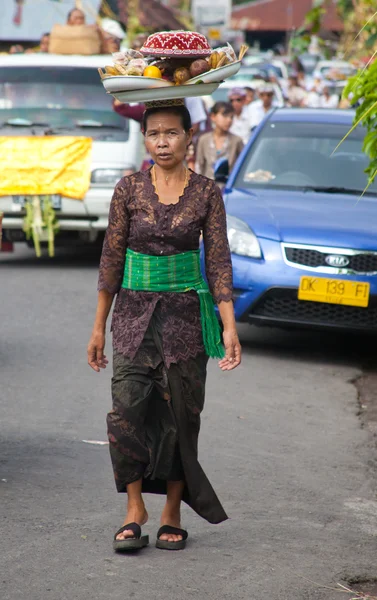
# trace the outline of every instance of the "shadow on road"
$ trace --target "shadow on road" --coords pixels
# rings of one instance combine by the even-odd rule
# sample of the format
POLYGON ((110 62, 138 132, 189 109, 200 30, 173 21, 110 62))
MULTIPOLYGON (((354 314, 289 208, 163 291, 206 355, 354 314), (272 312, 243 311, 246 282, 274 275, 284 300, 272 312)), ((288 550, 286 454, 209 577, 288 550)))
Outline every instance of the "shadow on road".
POLYGON ((55 257, 51 258, 48 256, 46 248, 43 248, 41 257, 37 258, 33 249, 26 248, 24 245, 17 244, 16 249, 14 253, 0 253, 0 269, 5 268, 48 268, 52 269, 64 267, 68 269, 74 269, 86 267, 98 268, 101 252, 101 245, 95 245, 92 247, 82 247, 78 246, 70 248, 56 248, 55 253, 55 257))
MULTIPOLYGON (((292 359, 298 362, 303 361, 312 361, 318 363, 330 363, 350 366, 371 371, 377 371, 377 339, 373 336, 343 332, 322 331, 299 329, 276 329, 265 327, 258 327, 241 324, 239 328, 240 337, 244 353, 248 355, 278 356, 284 359, 292 359)), ((33 250, 26 247, 22 244, 16 244, 14 254, 0 253, 0 269, 24 268, 31 269, 59 269, 76 270, 84 268, 98 269, 101 250, 100 244, 90 247, 57 248, 55 258, 48 258, 46 248, 42 257, 37 259, 33 250)))
POLYGON ((303 361, 312 361, 318 363, 328 363, 337 364, 359 368, 377 369, 376 351, 377 339, 369 335, 344 332, 336 332, 299 329, 278 329, 248 326, 243 324, 238 327, 243 352, 249 355, 277 356, 283 359, 293 359, 298 362, 303 361))

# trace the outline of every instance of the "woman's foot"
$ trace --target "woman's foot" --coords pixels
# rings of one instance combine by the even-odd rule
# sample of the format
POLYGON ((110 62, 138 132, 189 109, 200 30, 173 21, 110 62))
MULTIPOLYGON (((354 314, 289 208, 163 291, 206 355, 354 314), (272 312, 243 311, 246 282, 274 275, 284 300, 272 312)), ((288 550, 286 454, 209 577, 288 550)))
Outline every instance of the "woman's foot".
MULTIPOLYGON (((177 528, 181 529, 181 519, 180 510, 172 511, 169 507, 165 506, 161 516, 160 524, 161 526, 168 525, 177 528)), ((170 534, 164 533, 159 538, 161 541, 178 542, 183 539, 182 535, 170 534)))
MULTIPOLYGON (((143 504, 138 506, 128 506, 128 508, 126 516, 122 526, 123 526, 129 523, 136 523, 141 526, 145 525, 148 520, 148 514, 143 504)), ((124 540, 135 537, 132 530, 125 530, 117 535, 116 540, 124 540)))

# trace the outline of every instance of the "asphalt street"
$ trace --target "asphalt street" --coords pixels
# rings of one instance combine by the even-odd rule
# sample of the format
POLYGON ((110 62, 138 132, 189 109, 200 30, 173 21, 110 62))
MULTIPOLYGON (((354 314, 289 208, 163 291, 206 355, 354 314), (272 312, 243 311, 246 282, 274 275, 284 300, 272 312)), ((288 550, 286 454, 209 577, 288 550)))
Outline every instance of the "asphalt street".
MULTIPOLYGON (((113 555, 112 536, 123 520, 124 497, 116 494, 107 446, 82 441, 106 441, 105 416, 110 407, 110 369, 98 376, 86 365, 86 348, 96 304, 97 261, 94 257, 60 252, 55 260, 34 258, 32 250, 20 249, 14 254, 0 257, 0 501, 1 533, 0 544, 1 600, 115 600, 129 598, 136 600, 186 600, 194 598, 212 600, 330 600, 350 597, 333 590, 338 582, 376 577, 377 498, 375 473, 376 452, 367 429, 361 426, 356 388, 352 382, 360 373, 368 342, 360 337, 301 332, 240 328, 243 353, 243 365, 233 373, 221 373, 213 360, 210 366, 200 442, 200 460, 231 518, 222 525, 209 525, 184 506, 183 525, 189 529, 189 544, 184 552, 170 553, 153 548, 163 498, 146 496, 151 519, 144 529, 151 537, 151 545, 139 555, 113 555)), ((108 335, 108 356, 112 344, 108 335)))

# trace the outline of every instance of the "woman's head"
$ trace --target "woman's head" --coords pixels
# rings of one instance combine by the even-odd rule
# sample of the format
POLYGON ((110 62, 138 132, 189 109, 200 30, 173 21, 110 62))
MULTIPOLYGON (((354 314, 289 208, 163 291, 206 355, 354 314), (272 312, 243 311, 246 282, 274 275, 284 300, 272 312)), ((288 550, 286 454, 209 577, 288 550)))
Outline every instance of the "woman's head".
POLYGON ((210 113, 212 122, 220 131, 224 132, 228 132, 231 126, 233 121, 234 111, 232 104, 225 102, 216 102, 212 108, 210 113))
POLYGON ((77 8, 74 8, 68 13, 67 18, 67 24, 73 26, 81 25, 85 25, 86 19, 85 20, 85 15, 83 11, 77 8))
POLYGON ((184 160, 189 145, 192 139, 192 126, 190 113, 183 104, 182 106, 162 107, 149 108, 144 112, 142 127, 145 139, 146 147, 154 162, 161 166, 169 169, 175 166, 184 160))

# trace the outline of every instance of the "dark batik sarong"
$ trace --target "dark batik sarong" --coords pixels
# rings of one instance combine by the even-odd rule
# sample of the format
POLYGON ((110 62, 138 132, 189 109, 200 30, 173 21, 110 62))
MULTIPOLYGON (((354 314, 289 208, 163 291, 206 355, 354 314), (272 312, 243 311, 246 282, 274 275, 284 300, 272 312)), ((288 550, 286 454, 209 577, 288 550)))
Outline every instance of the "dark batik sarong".
POLYGON ((211 523, 220 523, 228 518, 198 461, 198 437, 200 426, 200 416, 204 403, 207 357, 204 353, 188 360, 172 364, 167 369, 164 363, 159 321, 155 312, 137 356, 133 361, 119 352, 114 351, 112 389, 113 407, 107 418, 110 451, 116 484, 118 492, 127 492, 127 485, 143 477, 143 492, 166 494, 166 482, 170 480, 185 480, 183 500, 202 517, 211 523), (157 366, 151 365, 149 360, 151 347, 160 358, 157 366))

